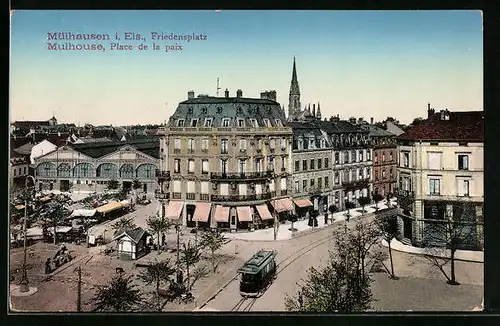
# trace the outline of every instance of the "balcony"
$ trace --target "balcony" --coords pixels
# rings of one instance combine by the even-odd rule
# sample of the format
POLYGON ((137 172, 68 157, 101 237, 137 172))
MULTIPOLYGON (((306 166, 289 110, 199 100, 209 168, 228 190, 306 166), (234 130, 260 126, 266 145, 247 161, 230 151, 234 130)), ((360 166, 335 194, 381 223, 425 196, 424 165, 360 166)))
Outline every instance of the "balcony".
POLYGON ((234 173, 210 173, 210 178, 213 179, 227 180, 228 179, 242 180, 263 179, 272 178, 273 176, 273 172, 271 171, 267 171, 263 172, 256 172, 234 173))
POLYGON ((186 195, 186 199, 189 200, 195 200, 195 193, 187 193, 186 195))
POLYGON ((194 149, 188 149, 188 154, 194 154, 194 149))
POLYGON ((343 183, 343 187, 346 189, 357 189, 361 188, 368 187, 370 179, 368 178, 364 178, 366 179, 362 179, 354 181, 344 181, 343 183))
POLYGON ((175 199, 181 199, 182 197, 182 193, 180 193, 174 192, 172 198, 175 199))
POLYGON ((156 190, 154 195, 156 199, 162 200, 166 200, 170 199, 170 193, 162 192, 160 190, 156 190))
POLYGON ((155 172, 156 179, 157 178, 161 180, 166 180, 166 181, 170 180, 170 171, 163 171, 159 169, 156 169, 155 172))
POLYGON ((280 193, 281 196, 285 196, 289 193, 288 192, 285 188, 285 190, 281 190, 280 193))
POLYGON ((200 194, 200 200, 205 201, 209 201, 210 197, 210 195, 208 194, 200 194))
POLYGON ((174 154, 180 154, 181 153, 181 149, 178 149, 174 148, 174 154))
POLYGON ((266 194, 245 195, 212 195, 211 197, 211 201, 216 202, 231 201, 229 202, 242 201, 247 201, 266 200, 271 199, 271 193, 264 193, 266 194))

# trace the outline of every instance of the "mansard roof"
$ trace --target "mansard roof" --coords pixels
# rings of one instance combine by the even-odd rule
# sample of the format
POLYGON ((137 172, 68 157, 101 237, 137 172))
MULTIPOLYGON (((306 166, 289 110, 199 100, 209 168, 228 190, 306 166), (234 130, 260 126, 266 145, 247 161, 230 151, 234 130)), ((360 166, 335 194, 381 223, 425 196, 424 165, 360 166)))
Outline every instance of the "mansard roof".
POLYGON ((133 140, 124 141, 108 142, 87 143, 79 144, 69 144, 67 145, 75 150, 93 158, 98 158, 109 154, 117 150, 121 147, 125 145, 130 145, 140 151, 146 154, 155 158, 159 158, 159 146, 160 146, 158 137, 151 137, 147 139, 133 140))

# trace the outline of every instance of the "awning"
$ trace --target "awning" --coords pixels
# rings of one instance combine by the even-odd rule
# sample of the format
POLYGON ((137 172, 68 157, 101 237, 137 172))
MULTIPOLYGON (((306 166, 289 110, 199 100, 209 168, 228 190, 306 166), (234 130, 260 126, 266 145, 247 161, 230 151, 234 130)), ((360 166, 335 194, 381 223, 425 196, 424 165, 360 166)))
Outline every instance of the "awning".
POLYGON ((130 202, 127 200, 122 200, 120 203, 125 207, 126 207, 130 206, 130 202))
POLYGON ((165 214, 166 218, 174 220, 178 220, 180 217, 182 210, 184 206, 184 202, 180 201, 170 201, 167 206, 165 210, 165 214))
POLYGON ((294 205, 292 201, 288 198, 284 198, 278 200, 272 201, 272 204, 276 211, 279 213, 286 211, 293 211, 294 209, 294 205))
POLYGON ((96 211, 99 213, 107 213, 117 209, 122 208, 122 204, 120 202, 114 201, 112 201, 102 206, 97 208, 96 211))
POLYGON ((193 221, 204 222, 208 222, 211 207, 211 203, 196 203, 196 207, 193 218, 193 221))
POLYGON ((295 204, 299 207, 301 208, 306 207, 313 206, 312 202, 310 200, 306 199, 297 199, 299 200, 294 200, 295 204))
POLYGON ((47 196, 44 197, 39 199, 39 201, 45 202, 46 201, 51 200, 51 197, 47 196))
POLYGON ((17 208, 15 209, 21 210, 25 208, 25 206, 23 205, 18 205, 14 207, 17 208))
POLYGON ((249 206, 243 206, 235 208, 237 209, 237 214, 239 222, 251 222, 252 220, 252 214, 249 206))
POLYGON ((91 217, 95 215, 96 211, 95 209, 91 210, 85 209, 77 209, 73 211, 69 217, 69 218, 78 217, 91 217))
POLYGON ((215 221, 218 222, 229 222, 229 207, 224 207, 220 205, 218 205, 216 206, 215 217, 215 221))
POLYGON ((270 212, 267 206, 268 205, 257 205, 256 208, 261 218, 261 220, 268 220, 273 219, 273 217, 270 212))

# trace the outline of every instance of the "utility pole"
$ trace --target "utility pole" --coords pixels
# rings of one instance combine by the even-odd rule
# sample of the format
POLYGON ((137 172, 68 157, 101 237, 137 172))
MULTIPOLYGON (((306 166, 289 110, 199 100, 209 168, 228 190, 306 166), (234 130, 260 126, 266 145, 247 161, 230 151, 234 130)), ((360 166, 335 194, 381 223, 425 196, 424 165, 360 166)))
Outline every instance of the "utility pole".
POLYGON ((24 252, 22 270, 22 277, 20 283, 20 292, 23 293, 29 292, 29 282, 27 274, 27 221, 28 215, 27 211, 28 205, 29 188, 28 187, 28 179, 32 178, 33 182, 33 187, 35 187, 35 180, 33 176, 28 175, 25 181, 25 205, 23 227, 23 240, 24 252))
POLYGON ((176 225, 177 237, 177 253, 176 251, 177 257, 177 263, 179 269, 180 263, 180 228, 179 224, 176 225))
POLYGON ((81 276, 82 270, 81 272, 81 267, 80 265, 77 269, 78 274, 78 278, 77 295, 77 312, 81 312, 81 276))

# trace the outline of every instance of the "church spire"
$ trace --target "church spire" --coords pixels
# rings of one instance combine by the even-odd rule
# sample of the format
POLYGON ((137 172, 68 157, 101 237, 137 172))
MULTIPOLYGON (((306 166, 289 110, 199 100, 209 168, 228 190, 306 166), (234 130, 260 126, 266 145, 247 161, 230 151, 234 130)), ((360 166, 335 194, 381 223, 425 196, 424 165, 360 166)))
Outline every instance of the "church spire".
POLYGON ((300 96, 300 92, 297 75, 295 57, 294 57, 292 74, 292 78, 290 88, 289 97, 288 116, 290 120, 294 120, 293 119, 301 110, 300 96))
POLYGON ((322 118, 320 107, 320 103, 318 101, 318 105, 316 115, 317 118, 320 119, 322 118))
POLYGON ((299 95, 300 95, 300 91, 298 81, 297 75, 296 66, 295 56, 294 55, 293 67, 291 85, 290 90, 290 94, 299 95))

